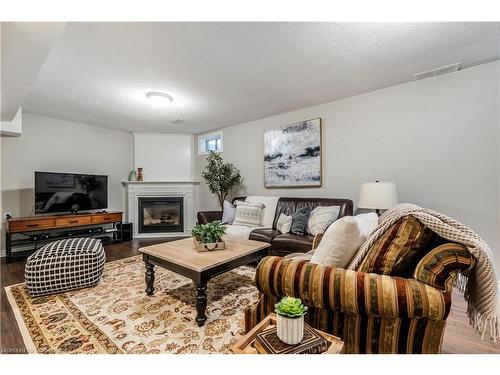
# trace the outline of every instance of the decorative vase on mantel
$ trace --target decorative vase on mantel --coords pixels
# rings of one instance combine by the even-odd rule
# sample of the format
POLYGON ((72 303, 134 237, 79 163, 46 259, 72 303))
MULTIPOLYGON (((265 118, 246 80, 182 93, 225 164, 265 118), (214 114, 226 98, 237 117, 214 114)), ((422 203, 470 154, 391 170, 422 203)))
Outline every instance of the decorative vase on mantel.
POLYGON ((131 170, 129 174, 128 181, 137 181, 137 175, 135 171, 136 170, 131 170))
POLYGON ((137 181, 143 181, 143 168, 137 168, 137 181))
POLYGON ((276 309, 275 310, 277 317, 277 337, 283 342, 290 345, 296 345, 302 341, 304 334, 304 316, 307 311, 307 306, 304 306, 299 298, 287 297, 283 297, 281 301, 275 305, 276 309))

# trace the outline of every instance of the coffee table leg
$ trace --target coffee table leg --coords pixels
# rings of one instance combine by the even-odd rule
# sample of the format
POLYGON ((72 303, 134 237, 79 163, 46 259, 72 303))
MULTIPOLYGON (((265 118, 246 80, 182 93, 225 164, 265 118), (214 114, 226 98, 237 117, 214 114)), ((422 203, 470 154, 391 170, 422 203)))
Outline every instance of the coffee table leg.
POLYGON ((145 291, 148 296, 149 296, 153 295, 154 291, 154 286, 153 288, 154 282, 154 272, 155 274, 154 268, 154 264, 152 264, 148 262, 146 262, 146 270, 145 277, 146 287, 145 291))
POLYGON ((196 306, 197 312, 196 321, 198 325, 200 327, 204 325, 206 320, 207 320, 206 312, 207 302, 207 295, 206 291, 207 289, 207 285, 205 284, 197 284, 196 287, 197 292, 196 301, 196 306))

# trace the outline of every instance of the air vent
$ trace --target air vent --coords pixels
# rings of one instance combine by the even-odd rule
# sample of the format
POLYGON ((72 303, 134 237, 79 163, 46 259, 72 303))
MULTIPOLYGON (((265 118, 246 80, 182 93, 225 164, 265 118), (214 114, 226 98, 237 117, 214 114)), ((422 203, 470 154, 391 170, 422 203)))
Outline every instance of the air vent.
POLYGON ((413 76, 413 80, 419 80, 432 77, 439 75, 445 74, 458 71, 460 67, 461 63, 457 62, 452 64, 447 65, 426 71, 414 74, 413 76))
POLYGON ((186 121, 179 119, 177 119, 170 122, 173 124, 184 124, 185 122, 186 121))

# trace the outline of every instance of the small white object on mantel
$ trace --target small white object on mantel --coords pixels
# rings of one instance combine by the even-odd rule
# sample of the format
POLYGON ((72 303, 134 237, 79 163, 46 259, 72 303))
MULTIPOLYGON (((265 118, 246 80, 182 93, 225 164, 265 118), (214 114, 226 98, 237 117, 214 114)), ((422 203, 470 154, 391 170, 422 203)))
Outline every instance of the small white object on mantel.
POLYGON ((196 222, 196 214, 199 209, 199 181, 187 180, 181 181, 122 181, 125 191, 125 216, 126 220, 133 223, 133 238, 173 237, 186 236, 191 236, 191 231, 196 222), (184 231, 180 232, 150 233, 138 233, 139 214, 138 209, 138 203, 140 197, 183 197, 184 231))
POLYGON ((166 184, 170 185, 175 184, 184 184, 199 185, 200 181, 189 180, 169 181, 154 180, 138 181, 132 181, 124 180, 120 182, 123 184, 121 185, 140 184, 166 184))

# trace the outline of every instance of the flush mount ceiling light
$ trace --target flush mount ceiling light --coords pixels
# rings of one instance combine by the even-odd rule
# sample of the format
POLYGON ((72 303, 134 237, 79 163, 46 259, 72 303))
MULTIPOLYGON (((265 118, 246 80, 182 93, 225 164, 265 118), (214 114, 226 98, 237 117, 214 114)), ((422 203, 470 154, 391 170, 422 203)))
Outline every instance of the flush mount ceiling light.
POLYGON ((146 95, 150 102, 157 106, 165 106, 169 104, 173 101, 173 98, 169 95, 165 93, 161 92, 147 92, 146 95))

